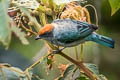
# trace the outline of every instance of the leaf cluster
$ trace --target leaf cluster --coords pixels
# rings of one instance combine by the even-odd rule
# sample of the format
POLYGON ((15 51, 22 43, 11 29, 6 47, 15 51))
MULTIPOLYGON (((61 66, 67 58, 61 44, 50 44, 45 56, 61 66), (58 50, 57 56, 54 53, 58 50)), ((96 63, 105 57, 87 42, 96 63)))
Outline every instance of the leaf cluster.
MULTIPOLYGON (((20 39, 21 43, 25 44, 29 44, 29 42, 26 37, 32 35, 36 35, 40 28, 46 24, 58 18, 62 18, 59 16, 63 13, 65 13, 70 16, 68 17, 71 18, 78 20, 82 19, 81 18, 80 14, 83 13, 82 18, 87 17, 85 18, 90 24, 90 19, 86 19, 86 18, 90 18, 89 15, 89 13, 86 8, 84 8, 81 6, 76 6, 68 9, 67 7, 65 12, 64 10, 66 6, 67 4, 68 3, 64 3, 56 4, 55 1, 51 0, 11 0, 12 1, 5 0, 1 0, 0 3, 0 26, 0 42, 7 47, 8 47, 11 40, 12 34, 12 33, 14 34, 20 39), (74 10, 75 14, 74 12, 72 17, 71 14, 69 14, 69 9, 74 10), (73 16, 78 16, 76 17, 73 18, 73 16), (15 7, 15 9, 12 8, 15 7), (79 16, 79 19, 76 19, 78 18, 79 16), (10 8, 12 9, 7 9, 10 8), (28 3, 29 1, 29 5, 28 3), (79 9, 80 7, 80 11, 79 9), (82 10, 83 8, 83 12, 82 10), (79 15, 76 15, 77 14, 79 15)), ((59 80, 90 80, 91 75, 93 77, 94 77, 99 80, 107 80, 104 75, 99 74, 98 68, 93 64, 84 63, 80 63, 77 61, 76 61, 68 56, 64 55, 64 53, 60 52, 59 54, 67 59, 73 63, 73 64, 68 66, 63 73, 61 77, 61 75, 56 79, 59 80), (74 65, 75 64, 76 64, 76 66, 74 65), (81 66, 82 64, 82 68, 81 66)), ((49 58, 49 56, 55 56, 50 54, 53 54, 49 51, 51 53, 47 54, 41 58, 35 63, 24 71, 18 68, 9 66, 9 65, 0 64, 0 79, 3 80, 11 79, 14 80, 20 79, 25 80, 30 80, 32 79, 34 74, 30 70, 35 67, 38 63, 42 61, 48 65, 51 66, 54 61, 51 59, 54 57, 49 58)), ((114 1, 110 0, 109 1, 112 7, 112 14, 113 14, 120 8, 120 4, 119 0, 114 1)), ((58 50, 56 49, 59 49, 48 42, 46 42, 50 49, 58 50)), ((38 76, 37 79, 41 80, 40 79, 38 76)), ((65 14, 65 18, 67 18, 66 16, 65 14)))

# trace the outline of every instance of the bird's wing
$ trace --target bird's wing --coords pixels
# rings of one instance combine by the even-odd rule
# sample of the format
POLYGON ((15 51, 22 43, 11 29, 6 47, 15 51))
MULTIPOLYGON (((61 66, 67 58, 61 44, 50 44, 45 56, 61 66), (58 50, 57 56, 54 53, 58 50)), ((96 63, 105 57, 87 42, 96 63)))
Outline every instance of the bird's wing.
POLYGON ((61 42, 62 43, 67 43, 65 44, 70 43, 71 43, 75 41, 79 40, 79 35, 77 35, 77 32, 70 32, 72 33, 68 32, 64 32, 66 33, 58 33, 62 35, 57 36, 57 41, 61 42))
POLYGON ((61 31, 60 28, 59 29, 60 31, 55 32, 57 33, 56 34, 57 41, 60 41, 62 43, 71 43, 75 41, 82 40, 83 39, 92 33, 92 31, 88 28, 90 27, 81 27, 80 29, 80 26, 74 25, 74 27, 71 27, 67 26, 70 28, 65 27, 67 28, 62 28, 61 26, 61 31))
POLYGON ((59 35, 56 36, 58 41, 66 43, 69 43, 83 39, 88 36, 94 31, 97 29, 97 26, 96 26, 92 24, 87 24, 89 23, 79 21, 67 19, 68 20, 63 21, 65 20, 56 20, 55 23, 62 24, 60 25, 65 27, 64 28, 64 29, 61 27, 60 26, 58 30, 60 30, 58 32, 60 33, 56 33, 59 35), (64 25, 62 25, 63 24, 64 21, 64 25))
POLYGON ((78 21, 74 23, 78 24, 76 26, 79 33, 80 38, 81 37, 85 37, 89 35, 93 32, 99 28, 97 26, 93 24, 89 24, 86 22, 85 22, 78 21))

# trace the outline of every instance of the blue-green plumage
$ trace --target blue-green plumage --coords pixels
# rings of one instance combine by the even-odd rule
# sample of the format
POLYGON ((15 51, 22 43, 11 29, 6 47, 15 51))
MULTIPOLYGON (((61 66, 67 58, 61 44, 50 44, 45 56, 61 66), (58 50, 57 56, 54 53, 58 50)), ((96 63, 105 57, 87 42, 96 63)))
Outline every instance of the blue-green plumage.
POLYGON ((103 36, 96 33, 91 34, 90 36, 86 37, 86 40, 91 41, 98 43, 107 47, 114 48, 114 40, 108 37, 103 36))
POLYGON ((93 34, 91 33, 97 29, 97 26, 96 26, 92 24, 88 24, 87 22, 83 22, 74 20, 67 19, 63 20, 58 19, 60 20, 56 20, 52 23, 55 25, 58 25, 56 26, 55 27, 53 31, 54 34, 53 34, 55 41, 52 43, 57 44, 61 46, 71 47, 72 46, 78 45, 78 43, 81 43, 85 41, 84 38, 90 35, 91 34, 93 34))
POLYGON ((111 48, 114 48, 114 41, 110 38, 97 34, 95 32, 98 28, 97 26, 93 24, 89 24, 86 22, 76 21, 78 20, 64 19, 65 20, 61 19, 57 19, 59 20, 54 20, 52 24, 54 26, 53 30, 49 31, 51 32, 46 32, 43 34, 38 36, 39 39, 39 37, 49 41, 54 44, 59 46, 68 47, 72 47, 80 44, 81 43, 85 42, 86 41, 92 41, 103 45, 111 48))

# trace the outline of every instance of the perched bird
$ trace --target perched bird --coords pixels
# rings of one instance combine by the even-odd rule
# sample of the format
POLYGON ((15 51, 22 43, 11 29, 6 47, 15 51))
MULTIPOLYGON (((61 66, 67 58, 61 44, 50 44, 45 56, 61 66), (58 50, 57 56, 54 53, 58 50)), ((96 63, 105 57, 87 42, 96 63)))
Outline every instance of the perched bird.
POLYGON ((43 27, 41 29, 38 33, 38 37, 37 35, 36 40, 41 39, 47 40, 48 41, 55 45, 64 47, 64 48, 68 47, 72 47, 80 44, 81 43, 85 42, 86 41, 92 41, 98 43, 107 47, 114 48, 114 40, 111 39, 111 38, 100 35, 94 32, 99 28, 96 25, 92 24, 88 24, 87 22, 83 22, 75 20, 67 19, 56 19, 58 20, 54 20, 51 24, 47 24, 43 27))

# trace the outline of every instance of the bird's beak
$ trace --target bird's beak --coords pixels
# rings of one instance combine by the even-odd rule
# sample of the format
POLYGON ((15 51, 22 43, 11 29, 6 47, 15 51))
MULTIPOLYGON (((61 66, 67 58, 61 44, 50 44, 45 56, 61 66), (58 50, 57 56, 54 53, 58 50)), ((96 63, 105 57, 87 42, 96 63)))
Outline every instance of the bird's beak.
POLYGON ((35 40, 41 39, 41 38, 38 34, 37 37, 36 36, 35 40))

